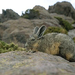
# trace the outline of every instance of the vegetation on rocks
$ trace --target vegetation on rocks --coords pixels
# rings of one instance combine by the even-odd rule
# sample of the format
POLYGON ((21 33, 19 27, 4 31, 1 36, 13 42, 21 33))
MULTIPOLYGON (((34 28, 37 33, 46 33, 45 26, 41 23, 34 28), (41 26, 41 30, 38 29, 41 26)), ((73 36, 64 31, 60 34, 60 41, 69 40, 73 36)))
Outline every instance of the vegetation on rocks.
POLYGON ((0 41, 0 53, 5 53, 6 52, 19 50, 25 50, 22 48, 18 47, 18 45, 16 45, 13 43, 8 44, 2 41, 0 41))
POLYGON ((72 29, 73 29, 72 25, 67 21, 63 19, 60 17, 54 17, 59 20, 59 24, 68 31, 72 29))
POLYGON ((73 21, 72 24, 75 24, 75 21, 73 21))
POLYGON ((39 17, 39 11, 37 11, 33 9, 28 9, 24 12, 26 13, 22 13, 22 17, 28 19, 34 19, 39 17))
POLYGON ((49 27, 45 32, 44 34, 50 33, 54 32, 67 34, 67 33, 66 29, 57 27, 49 27))
POLYGON ((75 36, 73 39, 75 43, 75 36))

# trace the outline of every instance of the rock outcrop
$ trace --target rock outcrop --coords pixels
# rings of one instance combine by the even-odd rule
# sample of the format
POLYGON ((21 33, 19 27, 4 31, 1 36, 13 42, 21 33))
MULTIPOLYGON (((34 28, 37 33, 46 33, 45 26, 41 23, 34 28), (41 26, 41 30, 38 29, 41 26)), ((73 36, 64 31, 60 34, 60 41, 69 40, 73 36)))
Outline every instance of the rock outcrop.
POLYGON ((11 52, 5 53, 0 54, 0 75, 75 75, 75 63, 68 62, 68 61, 58 56, 49 55, 45 53, 39 52, 34 53, 22 51, 16 51, 14 52, 15 51, 11 52))
POLYGON ((71 3, 64 1, 62 2, 58 2, 52 6, 49 6, 48 11, 49 13, 53 13, 62 14, 66 16, 73 17, 71 18, 75 19, 75 10, 72 5, 71 3))
POLYGON ((38 18, 43 19, 51 19, 51 17, 49 13, 44 7, 38 5, 32 8, 35 9, 33 10, 39 11, 40 17, 38 18))
POLYGON ((2 14, 0 14, 0 22, 4 22, 11 19, 15 19, 13 20, 20 18, 20 16, 15 12, 11 9, 5 9, 7 10, 2 10, 2 14))

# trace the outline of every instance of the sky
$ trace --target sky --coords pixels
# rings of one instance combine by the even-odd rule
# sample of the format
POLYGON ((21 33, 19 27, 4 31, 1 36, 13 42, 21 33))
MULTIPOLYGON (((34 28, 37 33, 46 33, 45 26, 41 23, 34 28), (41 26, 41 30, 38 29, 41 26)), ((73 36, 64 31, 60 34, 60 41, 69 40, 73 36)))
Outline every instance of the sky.
POLYGON ((39 5, 44 7, 44 8, 48 9, 49 6, 53 5, 57 2, 67 1, 71 3, 75 9, 75 0, 0 0, 0 15, 2 13, 2 9, 6 10, 7 9, 11 9, 20 15, 23 13, 21 12, 25 12, 27 9, 32 9, 35 5, 39 5))

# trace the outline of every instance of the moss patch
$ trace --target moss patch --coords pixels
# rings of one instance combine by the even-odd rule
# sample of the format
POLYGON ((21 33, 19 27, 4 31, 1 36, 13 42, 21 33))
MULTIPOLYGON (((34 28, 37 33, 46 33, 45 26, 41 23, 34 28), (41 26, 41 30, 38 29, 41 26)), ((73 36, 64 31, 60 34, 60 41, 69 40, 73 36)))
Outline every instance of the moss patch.
POLYGON ((67 34, 67 33, 66 29, 57 27, 49 27, 45 32, 44 34, 50 33, 54 32, 67 34))
POLYGON ((67 21, 59 17, 54 17, 59 20, 59 24, 68 31, 72 29, 73 29, 72 24, 71 24, 67 21))

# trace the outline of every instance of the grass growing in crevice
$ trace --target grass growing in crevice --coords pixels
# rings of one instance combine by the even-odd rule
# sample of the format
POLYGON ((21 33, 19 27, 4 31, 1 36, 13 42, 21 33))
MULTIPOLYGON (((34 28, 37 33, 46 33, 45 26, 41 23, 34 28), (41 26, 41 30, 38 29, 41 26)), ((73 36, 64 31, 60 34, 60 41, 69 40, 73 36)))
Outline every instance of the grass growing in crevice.
POLYGON ((63 19, 60 17, 55 17, 58 21, 59 19, 59 24, 68 31, 72 29, 73 29, 72 24, 71 24, 67 21, 63 19))
POLYGON ((8 44, 2 41, 0 41, 0 53, 3 53, 11 51, 17 51, 21 50, 21 51, 26 49, 19 47, 17 46, 19 45, 16 45, 13 43, 8 44))

